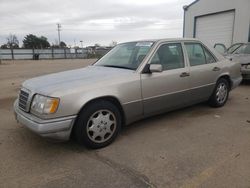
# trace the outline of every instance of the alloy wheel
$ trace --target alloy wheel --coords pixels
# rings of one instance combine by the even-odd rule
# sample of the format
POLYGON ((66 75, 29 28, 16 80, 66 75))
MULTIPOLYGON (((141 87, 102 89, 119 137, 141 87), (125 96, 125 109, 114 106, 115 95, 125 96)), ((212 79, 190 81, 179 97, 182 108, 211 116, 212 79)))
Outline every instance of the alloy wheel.
POLYGON ((87 123, 87 134, 90 140, 96 143, 102 143, 110 139, 114 133, 116 129, 117 123, 115 115, 110 111, 108 110, 100 110, 98 111, 97 111, 91 115, 87 123))
POLYGON ((227 98, 228 93, 228 89, 225 83, 220 83, 217 88, 216 93, 216 98, 217 102, 221 104, 224 103, 227 98))

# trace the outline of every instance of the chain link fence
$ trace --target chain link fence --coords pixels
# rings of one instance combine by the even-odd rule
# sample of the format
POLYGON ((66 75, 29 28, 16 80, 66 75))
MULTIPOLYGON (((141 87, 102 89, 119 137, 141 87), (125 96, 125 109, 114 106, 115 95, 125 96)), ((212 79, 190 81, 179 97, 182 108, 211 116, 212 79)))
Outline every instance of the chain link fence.
POLYGON ((92 50, 94 49, 78 48, 79 49, 68 48, 60 49, 56 48, 53 48, 49 49, 0 49, 0 60, 25 60, 25 59, 29 60, 50 59, 70 59, 91 58, 99 58, 106 54, 110 49, 98 49, 92 50))

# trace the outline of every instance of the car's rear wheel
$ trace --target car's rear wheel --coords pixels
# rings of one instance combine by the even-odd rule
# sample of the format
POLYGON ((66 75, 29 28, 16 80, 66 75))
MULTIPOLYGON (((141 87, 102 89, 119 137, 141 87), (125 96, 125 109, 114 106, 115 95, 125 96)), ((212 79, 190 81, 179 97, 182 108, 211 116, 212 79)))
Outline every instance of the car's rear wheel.
POLYGON ((209 100, 210 105, 213 107, 219 107, 224 106, 227 101, 229 94, 230 86, 229 88, 229 83, 226 79, 222 78, 220 78, 217 82, 216 86, 212 95, 209 100))
POLYGON ((85 107, 80 113, 76 121, 74 129, 74 133, 77 141, 81 144, 83 144, 88 147, 94 149, 104 147, 112 143, 118 134, 121 128, 121 116, 119 111, 117 107, 111 102, 102 100, 97 101, 92 103, 85 107))

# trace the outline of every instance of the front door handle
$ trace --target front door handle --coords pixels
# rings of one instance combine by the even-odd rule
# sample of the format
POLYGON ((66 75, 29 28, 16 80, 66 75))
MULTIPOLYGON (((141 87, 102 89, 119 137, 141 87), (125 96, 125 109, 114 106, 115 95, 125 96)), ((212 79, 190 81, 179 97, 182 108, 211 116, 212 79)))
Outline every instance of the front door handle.
POLYGON ((211 70, 215 71, 219 71, 222 70, 218 67, 215 67, 211 70))
POLYGON ((180 74, 180 77, 185 77, 190 76, 190 73, 186 72, 184 72, 180 74))

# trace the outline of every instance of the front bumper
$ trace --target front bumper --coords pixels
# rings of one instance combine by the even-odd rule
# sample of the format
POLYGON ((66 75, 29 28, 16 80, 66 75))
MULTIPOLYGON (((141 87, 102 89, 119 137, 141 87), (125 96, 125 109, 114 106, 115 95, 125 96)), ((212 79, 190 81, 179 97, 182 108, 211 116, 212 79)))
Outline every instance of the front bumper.
POLYGON ((71 116, 46 120, 41 119, 29 113, 27 113, 19 109, 18 106, 17 101, 15 101, 14 106, 14 111, 17 122, 18 122, 23 125, 30 129, 32 131, 43 137, 64 141, 69 140, 71 132, 76 116, 71 116))

